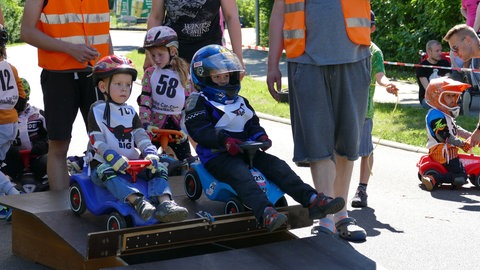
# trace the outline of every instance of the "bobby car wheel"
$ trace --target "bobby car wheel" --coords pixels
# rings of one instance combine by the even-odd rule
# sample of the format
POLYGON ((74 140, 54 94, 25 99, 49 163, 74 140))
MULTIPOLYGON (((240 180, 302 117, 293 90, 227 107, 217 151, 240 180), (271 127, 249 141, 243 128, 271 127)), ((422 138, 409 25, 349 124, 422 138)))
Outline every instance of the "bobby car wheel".
POLYGON ((115 211, 111 213, 107 221, 107 229, 108 231, 115 230, 123 229, 129 227, 129 223, 125 217, 118 213, 118 212, 115 211))
POLYGON ((82 192, 79 184, 77 183, 73 183, 69 191, 69 199, 70 207, 73 212, 78 215, 82 215, 86 210, 86 206, 82 192))
MULTIPOLYGON (((441 174, 437 171, 438 170, 433 169, 429 169, 425 171, 423 175, 429 175, 436 176, 441 174)), ((420 180, 421 182, 421 178, 420 176, 420 180)))
POLYGON ((202 187, 198 173, 194 170, 189 170, 185 175, 184 180, 185 178, 185 190, 186 194, 191 200, 195 200, 199 199, 202 193, 202 187))
POLYGON ((244 206, 238 198, 234 197, 232 197, 228 202, 227 200, 224 210, 225 214, 238 213, 246 211, 244 206))
POLYGON ((474 176, 470 178, 470 181, 475 187, 480 188, 480 174, 476 176, 474 174, 474 176))

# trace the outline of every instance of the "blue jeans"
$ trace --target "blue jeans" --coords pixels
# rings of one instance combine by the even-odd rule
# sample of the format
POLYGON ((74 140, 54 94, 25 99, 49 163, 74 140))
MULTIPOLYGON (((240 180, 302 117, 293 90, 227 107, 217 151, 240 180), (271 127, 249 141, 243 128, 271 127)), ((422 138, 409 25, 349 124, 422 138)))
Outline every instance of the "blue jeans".
POLYGON ((148 176, 147 169, 145 169, 139 173, 139 177, 148 181, 148 194, 142 194, 138 189, 134 187, 131 181, 131 176, 127 174, 122 174, 115 172, 115 176, 103 182, 97 171, 103 171, 111 169, 109 164, 101 164, 92 170, 91 179, 96 185, 104 187, 115 197, 119 200, 126 202, 127 197, 133 194, 137 194, 145 196, 147 198, 151 199, 152 202, 157 203, 156 196, 167 195, 173 196, 166 177, 156 174, 150 177, 148 176))
POLYGON ((431 108, 430 105, 427 104, 425 99, 424 98, 421 102, 421 104, 423 108, 428 110, 429 109, 431 108))

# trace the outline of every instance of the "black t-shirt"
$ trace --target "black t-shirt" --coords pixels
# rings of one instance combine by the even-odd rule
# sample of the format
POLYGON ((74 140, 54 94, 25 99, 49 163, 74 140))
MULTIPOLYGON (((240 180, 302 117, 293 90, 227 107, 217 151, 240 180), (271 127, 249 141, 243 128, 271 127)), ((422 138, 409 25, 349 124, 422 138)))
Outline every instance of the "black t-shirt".
POLYGON ((202 47, 211 44, 215 44, 222 45, 222 30, 220 26, 220 9, 221 5, 220 0, 165 0, 166 15, 164 25, 168 26, 175 30, 178 36, 179 44, 179 56, 190 62, 195 52, 202 47))
MULTIPOLYGON (((419 86, 419 102, 421 103, 425 96, 425 90, 426 90, 421 83, 419 79, 419 77, 426 77, 430 82, 430 76, 433 74, 434 70, 433 68, 425 67, 420 67, 416 69, 416 74, 417 82, 419 86)), ((441 60, 435 64, 431 63, 427 60, 422 61, 420 64, 423 65, 428 65, 441 66, 450 67, 451 65, 447 60, 443 59, 441 60)), ((444 76, 451 71, 447 69, 438 69, 438 75, 440 76, 444 76)))

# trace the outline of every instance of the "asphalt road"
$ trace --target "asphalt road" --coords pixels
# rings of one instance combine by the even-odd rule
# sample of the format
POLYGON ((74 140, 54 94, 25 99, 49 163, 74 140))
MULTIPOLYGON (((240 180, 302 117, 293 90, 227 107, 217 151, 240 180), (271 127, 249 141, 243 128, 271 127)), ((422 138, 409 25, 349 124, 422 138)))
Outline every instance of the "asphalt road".
MULTIPOLYGON (((480 232, 476 229, 479 219, 480 204, 479 197, 480 191, 469 185, 457 190, 446 188, 430 192, 423 190, 419 185, 416 164, 424 150, 386 142, 385 145, 377 145, 374 151, 375 160, 372 177, 368 188, 369 200, 369 207, 364 209, 348 209, 351 216, 355 217, 360 225, 366 229, 368 236, 366 242, 357 244, 349 243, 358 252, 376 262, 376 269, 477 269, 480 260, 476 254, 480 232)), ((35 49, 28 45, 8 47, 9 61, 18 68, 20 76, 27 78, 32 86, 31 103, 43 108, 39 78, 40 70, 37 66, 35 49)), ((296 167, 291 161, 292 151, 292 139, 289 125, 284 123, 263 118, 262 122, 273 142, 270 152, 286 160, 305 181, 311 183, 309 169, 296 167)), ((0 269, 48 269, 45 267, 12 255, 11 248, 11 224, 0 221, 0 269)), ((81 154, 87 142, 85 130, 81 121, 76 121, 70 154, 81 154)), ((143 33, 129 34, 128 38, 124 38, 124 33, 113 32, 112 36, 118 52, 141 45, 133 35, 143 38, 143 33)), ((355 191, 359 170, 357 161, 354 170, 354 174, 350 191, 350 198, 355 191)), ((292 231, 300 237, 311 236, 309 227, 292 231)), ((264 70, 265 58, 250 60, 258 62, 258 70, 264 70)), ((255 72, 254 64, 247 70, 255 72)), ((320 269, 323 262, 316 261, 320 269)), ((140 91, 137 85, 133 91, 140 91)), ((289 203, 294 204, 290 198, 289 203)))

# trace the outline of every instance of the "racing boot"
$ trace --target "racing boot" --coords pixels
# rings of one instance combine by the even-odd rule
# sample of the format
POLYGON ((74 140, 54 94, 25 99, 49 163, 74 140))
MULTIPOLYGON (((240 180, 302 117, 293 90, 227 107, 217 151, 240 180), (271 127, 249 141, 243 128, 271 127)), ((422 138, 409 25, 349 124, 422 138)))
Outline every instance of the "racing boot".
POLYGON ((133 205, 135 209, 141 218, 145 221, 149 220, 153 215, 156 209, 149 201, 145 200, 143 196, 140 196, 135 200, 133 205))
POLYGON ((264 227, 270 232, 271 232, 277 229, 284 224, 287 220, 287 216, 281 213, 277 212, 275 208, 274 208, 270 206, 266 207, 262 216, 263 222, 264 227))
POLYGON ((160 221, 163 222, 176 222, 181 221, 186 219, 188 214, 188 210, 185 208, 176 204, 174 201, 164 201, 158 205, 155 214, 155 218, 160 221))
POLYGON ((437 185, 437 181, 435 179, 433 175, 425 175, 423 176, 422 177, 422 182, 425 187, 428 191, 432 191, 435 186, 437 185))
POLYGON ((309 206, 309 219, 319 219, 323 218, 328 214, 333 214, 341 210, 345 206, 345 202, 343 198, 339 197, 333 198, 326 196, 322 193, 318 193, 315 199, 309 206))

